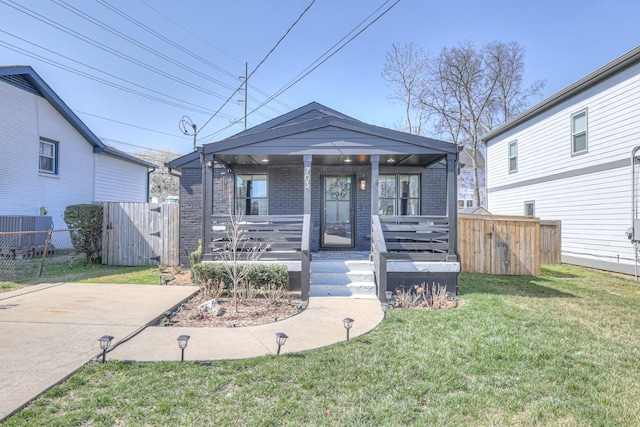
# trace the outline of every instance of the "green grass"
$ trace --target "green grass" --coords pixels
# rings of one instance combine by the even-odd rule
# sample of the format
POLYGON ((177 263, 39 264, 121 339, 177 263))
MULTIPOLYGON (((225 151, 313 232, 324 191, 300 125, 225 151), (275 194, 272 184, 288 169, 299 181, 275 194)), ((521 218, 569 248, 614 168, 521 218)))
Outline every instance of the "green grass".
POLYGON ((640 425, 640 286, 632 281, 569 266, 547 266, 540 277, 515 277, 462 274, 460 280, 462 306, 457 309, 437 311, 391 310, 386 321, 369 334, 319 350, 247 360, 202 364, 190 362, 89 364, 6 421, 6 426, 139 425, 177 425, 262 426, 285 425, 369 426, 439 425, 448 426, 615 426, 640 425))
POLYGON ((101 283, 136 284, 159 284, 160 276, 157 267, 134 267, 112 266, 98 264, 89 262, 85 260, 78 260, 73 262, 71 266, 66 262, 47 264, 42 277, 27 280, 19 282, 2 282, 3 286, 16 288, 30 284, 60 282, 101 283))

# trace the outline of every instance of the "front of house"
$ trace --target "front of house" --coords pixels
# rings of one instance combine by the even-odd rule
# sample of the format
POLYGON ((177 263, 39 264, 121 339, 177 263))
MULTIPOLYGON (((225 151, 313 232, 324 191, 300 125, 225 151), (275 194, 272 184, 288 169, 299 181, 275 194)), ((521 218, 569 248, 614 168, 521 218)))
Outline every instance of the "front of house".
POLYGON ((298 263, 300 272, 291 275, 294 286, 299 282, 303 296, 308 295, 309 265, 316 253, 338 252, 343 254, 367 252, 374 265, 378 297, 398 286, 437 282, 456 291, 459 260, 457 252, 457 147, 453 144, 369 125, 316 103, 312 103, 222 141, 205 145, 195 152, 169 163, 170 169, 181 172, 181 255, 196 250, 200 238, 203 242, 203 261, 216 261, 218 249, 225 247, 225 231, 232 213, 241 217, 241 221, 252 241, 270 245, 259 260, 298 263))

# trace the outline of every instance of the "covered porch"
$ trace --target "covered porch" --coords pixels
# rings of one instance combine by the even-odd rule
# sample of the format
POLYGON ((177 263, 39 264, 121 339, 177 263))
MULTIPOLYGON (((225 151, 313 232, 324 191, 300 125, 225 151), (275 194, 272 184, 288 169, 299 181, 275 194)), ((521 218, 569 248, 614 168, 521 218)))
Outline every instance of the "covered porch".
POLYGON ((200 147, 197 154, 202 173, 202 261, 220 260, 220 252, 230 247, 227 231, 234 221, 246 236, 243 248, 246 254, 251 247, 269 245, 258 262, 275 262, 288 264, 292 286, 300 288, 305 299, 310 295, 313 255, 320 252, 368 252, 374 274, 375 294, 379 297, 399 286, 436 282, 456 292, 459 263, 457 251, 457 197, 458 149, 454 144, 366 124, 322 105, 312 103, 226 139, 200 147))

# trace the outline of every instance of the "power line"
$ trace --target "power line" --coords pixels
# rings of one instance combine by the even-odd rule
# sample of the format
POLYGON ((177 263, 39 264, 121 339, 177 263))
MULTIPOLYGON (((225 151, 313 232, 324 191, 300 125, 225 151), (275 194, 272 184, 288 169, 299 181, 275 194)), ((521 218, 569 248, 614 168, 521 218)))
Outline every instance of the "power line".
POLYGON ((144 50, 176 66, 192 73, 211 82, 219 85, 227 89, 233 89, 232 86, 215 79, 164 54, 135 39, 92 17, 80 10, 70 5, 63 0, 51 0, 56 4, 99 27, 144 50))
POLYGON ((136 59, 122 53, 103 44, 72 30, 67 27, 45 17, 32 10, 17 4, 11 0, 0 0, 4 4, 18 11, 68 34, 80 40, 99 48, 120 58, 167 78, 220 99, 225 99, 224 96, 192 83, 165 72, 136 59))
MULTIPOLYGON (((308 5, 294 22, 285 33, 278 41, 269 51, 266 56, 262 59, 256 67, 246 78, 245 83, 248 84, 248 80, 258 69, 283 40, 306 13, 315 2, 315 0, 312 0, 310 4, 308 5)), ((199 134, 202 130, 220 111, 236 94, 239 90, 240 91, 243 85, 240 85, 233 93, 223 104, 205 123, 198 131, 199 134)))
MULTIPOLYGON (((201 37, 192 31, 188 28, 182 25, 169 17, 148 3, 144 0, 138 0, 143 4, 161 16, 165 19, 184 31, 191 35, 200 41, 224 55, 240 64, 244 62, 223 51, 216 46, 212 44, 207 40, 201 37)), ((268 96, 268 94, 249 83, 249 87, 253 90, 261 94, 261 95, 268 96)), ((288 110, 292 107, 282 101, 276 100, 277 103, 288 110)), ((225 70, 220 71, 230 76, 235 78, 235 74, 225 70)))
MULTIPOLYGON (((341 50, 348 44, 356 38, 388 12, 401 1, 397 0, 389 7, 344 43, 338 48, 332 52, 333 49, 361 26, 388 3, 390 2, 387 0, 357 25, 349 32, 307 67, 297 76, 272 95, 248 114, 251 115, 266 104, 289 89, 300 81, 341 50)), ((202 139, 207 139, 217 135, 232 126, 228 125, 213 133, 206 136, 202 139)))
POLYGON ((135 128, 168 136, 175 138, 183 139, 183 136, 155 130, 128 123, 112 119, 86 112, 78 110, 74 110, 75 113, 89 116, 116 123, 135 128))
MULTIPOLYGON (((205 115, 211 112, 205 108, 166 94, 166 93, 158 91, 112 74, 54 51, 15 35, 0 29, 0 32, 10 36, 30 45, 85 67, 121 81, 148 91, 157 94, 184 104, 180 105, 154 97, 152 100, 173 106, 188 109, 205 115)), ((106 85, 140 96, 150 99, 149 96, 119 85, 108 83, 100 78, 73 68, 27 50, 6 42, 0 41, 8 48, 15 51, 50 64, 54 66, 106 85)))

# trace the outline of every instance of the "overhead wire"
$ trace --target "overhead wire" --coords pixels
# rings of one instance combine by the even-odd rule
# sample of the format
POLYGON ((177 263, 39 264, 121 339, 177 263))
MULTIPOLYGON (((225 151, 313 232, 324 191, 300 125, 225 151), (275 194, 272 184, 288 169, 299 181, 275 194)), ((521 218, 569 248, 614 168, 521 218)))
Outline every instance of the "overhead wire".
MULTIPOLYGON (((312 0, 311 2, 303 11, 299 16, 287 30, 284 34, 278 41, 269 51, 267 54, 247 77, 246 81, 248 81, 249 77, 253 75, 271 54, 290 32, 293 28, 301 19, 315 2, 315 0, 312 0)), ((207 126, 211 121, 230 101, 242 88, 244 84, 241 84, 233 93, 222 105, 196 132, 196 138, 203 128, 207 126)))
MULTIPOLYGON (((263 102, 263 104, 269 102, 289 89, 300 81, 341 50, 348 44, 356 38, 372 25, 385 15, 401 1, 397 0, 390 6, 363 28, 332 52, 332 50, 353 33, 390 1, 387 0, 363 20, 331 47, 327 50, 293 79, 291 80, 263 102)), ((217 131, 202 138, 205 139, 211 138, 221 133, 232 126, 230 125, 222 128, 217 131)), ((256 107, 252 111, 247 113, 248 116, 263 106, 262 104, 256 107)))
POLYGON ((40 14, 30 9, 16 3, 12 0, 0 0, 0 2, 16 10, 68 34, 86 43, 90 44, 129 62, 139 66, 159 75, 220 99, 226 99, 223 95, 211 91, 207 89, 165 72, 149 65, 130 56, 124 54, 103 44, 83 35, 40 14))
POLYGON ((121 86, 85 72, 76 69, 25 49, 17 46, 5 41, 0 41, 6 47, 15 51, 50 64, 54 66, 95 81, 139 96, 169 105, 208 115, 211 111, 203 107, 150 88, 120 77, 61 54, 52 50, 0 29, 0 32, 17 39, 23 42, 57 56, 126 83, 173 100, 183 104, 178 104, 155 97, 151 98, 146 94, 138 92, 124 86, 121 86))

